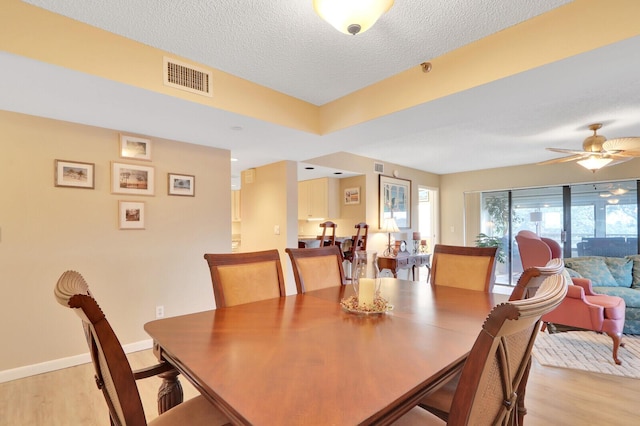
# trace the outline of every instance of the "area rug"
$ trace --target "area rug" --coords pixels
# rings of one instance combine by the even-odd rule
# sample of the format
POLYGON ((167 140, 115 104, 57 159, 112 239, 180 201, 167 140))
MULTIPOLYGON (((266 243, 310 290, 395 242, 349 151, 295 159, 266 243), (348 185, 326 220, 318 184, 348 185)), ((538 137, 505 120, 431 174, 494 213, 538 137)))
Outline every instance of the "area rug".
POLYGON ((612 353, 612 340, 608 335, 587 331, 571 331, 551 334, 547 332, 540 332, 536 338, 533 353, 539 363, 546 366, 560 367, 633 378, 640 378, 640 336, 624 335, 622 340, 625 346, 618 349, 618 357, 622 361, 622 365, 616 365, 613 360, 612 353))

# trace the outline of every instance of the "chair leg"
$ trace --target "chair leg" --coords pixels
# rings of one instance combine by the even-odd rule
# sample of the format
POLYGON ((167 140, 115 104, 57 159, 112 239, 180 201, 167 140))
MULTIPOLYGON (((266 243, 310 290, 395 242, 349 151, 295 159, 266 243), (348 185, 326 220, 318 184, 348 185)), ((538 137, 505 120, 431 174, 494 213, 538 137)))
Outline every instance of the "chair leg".
POLYGON ((622 364, 618 357, 618 349, 621 345, 623 348, 625 343, 621 342, 622 337, 622 333, 617 333, 607 332, 606 334, 612 338, 613 342, 613 356, 614 362, 618 365, 622 364))

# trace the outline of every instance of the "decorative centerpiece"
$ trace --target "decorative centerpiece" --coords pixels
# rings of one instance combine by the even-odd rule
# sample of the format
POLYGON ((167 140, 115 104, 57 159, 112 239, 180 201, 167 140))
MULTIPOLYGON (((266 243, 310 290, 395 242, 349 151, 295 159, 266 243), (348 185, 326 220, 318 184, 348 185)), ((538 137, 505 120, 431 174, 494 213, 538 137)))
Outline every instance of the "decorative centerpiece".
POLYGON ((385 313, 393 309, 393 305, 390 305, 387 300, 380 295, 380 290, 381 280, 377 266, 377 252, 365 251, 360 250, 355 253, 352 281, 355 294, 340 301, 342 308, 351 313, 366 314, 380 314, 385 313))

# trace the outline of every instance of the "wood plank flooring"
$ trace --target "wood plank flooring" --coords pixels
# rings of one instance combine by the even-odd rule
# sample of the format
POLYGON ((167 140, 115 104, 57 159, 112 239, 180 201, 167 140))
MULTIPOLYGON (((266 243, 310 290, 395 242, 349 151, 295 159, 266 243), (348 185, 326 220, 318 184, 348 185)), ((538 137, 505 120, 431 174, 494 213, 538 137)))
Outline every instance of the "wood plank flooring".
MULTIPOLYGON (((525 419, 526 426, 569 425, 601 425, 618 426, 640 424, 640 412, 637 408, 640 385, 640 380, 542 366, 534 362, 527 390, 527 400, 528 413, 525 419)), ((0 384, 0 426, 109 426, 109 421, 106 406, 101 393, 96 387, 93 378, 93 368, 91 363, 75 367, 0 384)), ((148 422, 157 416, 156 394, 161 379, 151 378, 138 382, 148 422)), ((128 355, 133 369, 153 364, 155 360, 151 351, 143 351, 128 355)), ((194 396, 198 393, 186 380, 181 379, 186 399, 194 396)))

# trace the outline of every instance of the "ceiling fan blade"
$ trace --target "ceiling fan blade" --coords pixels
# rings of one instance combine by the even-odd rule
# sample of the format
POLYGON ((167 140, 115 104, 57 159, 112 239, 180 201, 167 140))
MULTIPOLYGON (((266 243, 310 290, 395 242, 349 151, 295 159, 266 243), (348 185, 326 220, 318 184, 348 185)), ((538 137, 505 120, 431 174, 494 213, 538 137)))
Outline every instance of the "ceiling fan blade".
POLYGON ((546 148, 546 150, 555 152, 573 154, 575 155, 588 156, 593 154, 593 152, 566 149, 554 148, 546 148))
POLYGON ((603 149, 606 151, 618 151, 617 154, 621 154, 627 156, 640 156, 640 137, 625 137, 608 140, 603 145, 603 149), (629 153, 634 153, 630 155, 625 155, 629 153))
POLYGON ((548 160, 542 162, 538 162, 537 165, 544 165, 562 163, 568 162, 575 161, 588 157, 588 155, 580 154, 576 154, 578 155, 575 155, 564 157, 548 160))
POLYGON ((624 158, 614 157, 614 160, 606 165, 605 167, 609 167, 615 165, 617 165, 631 160, 635 157, 626 157, 624 158))

